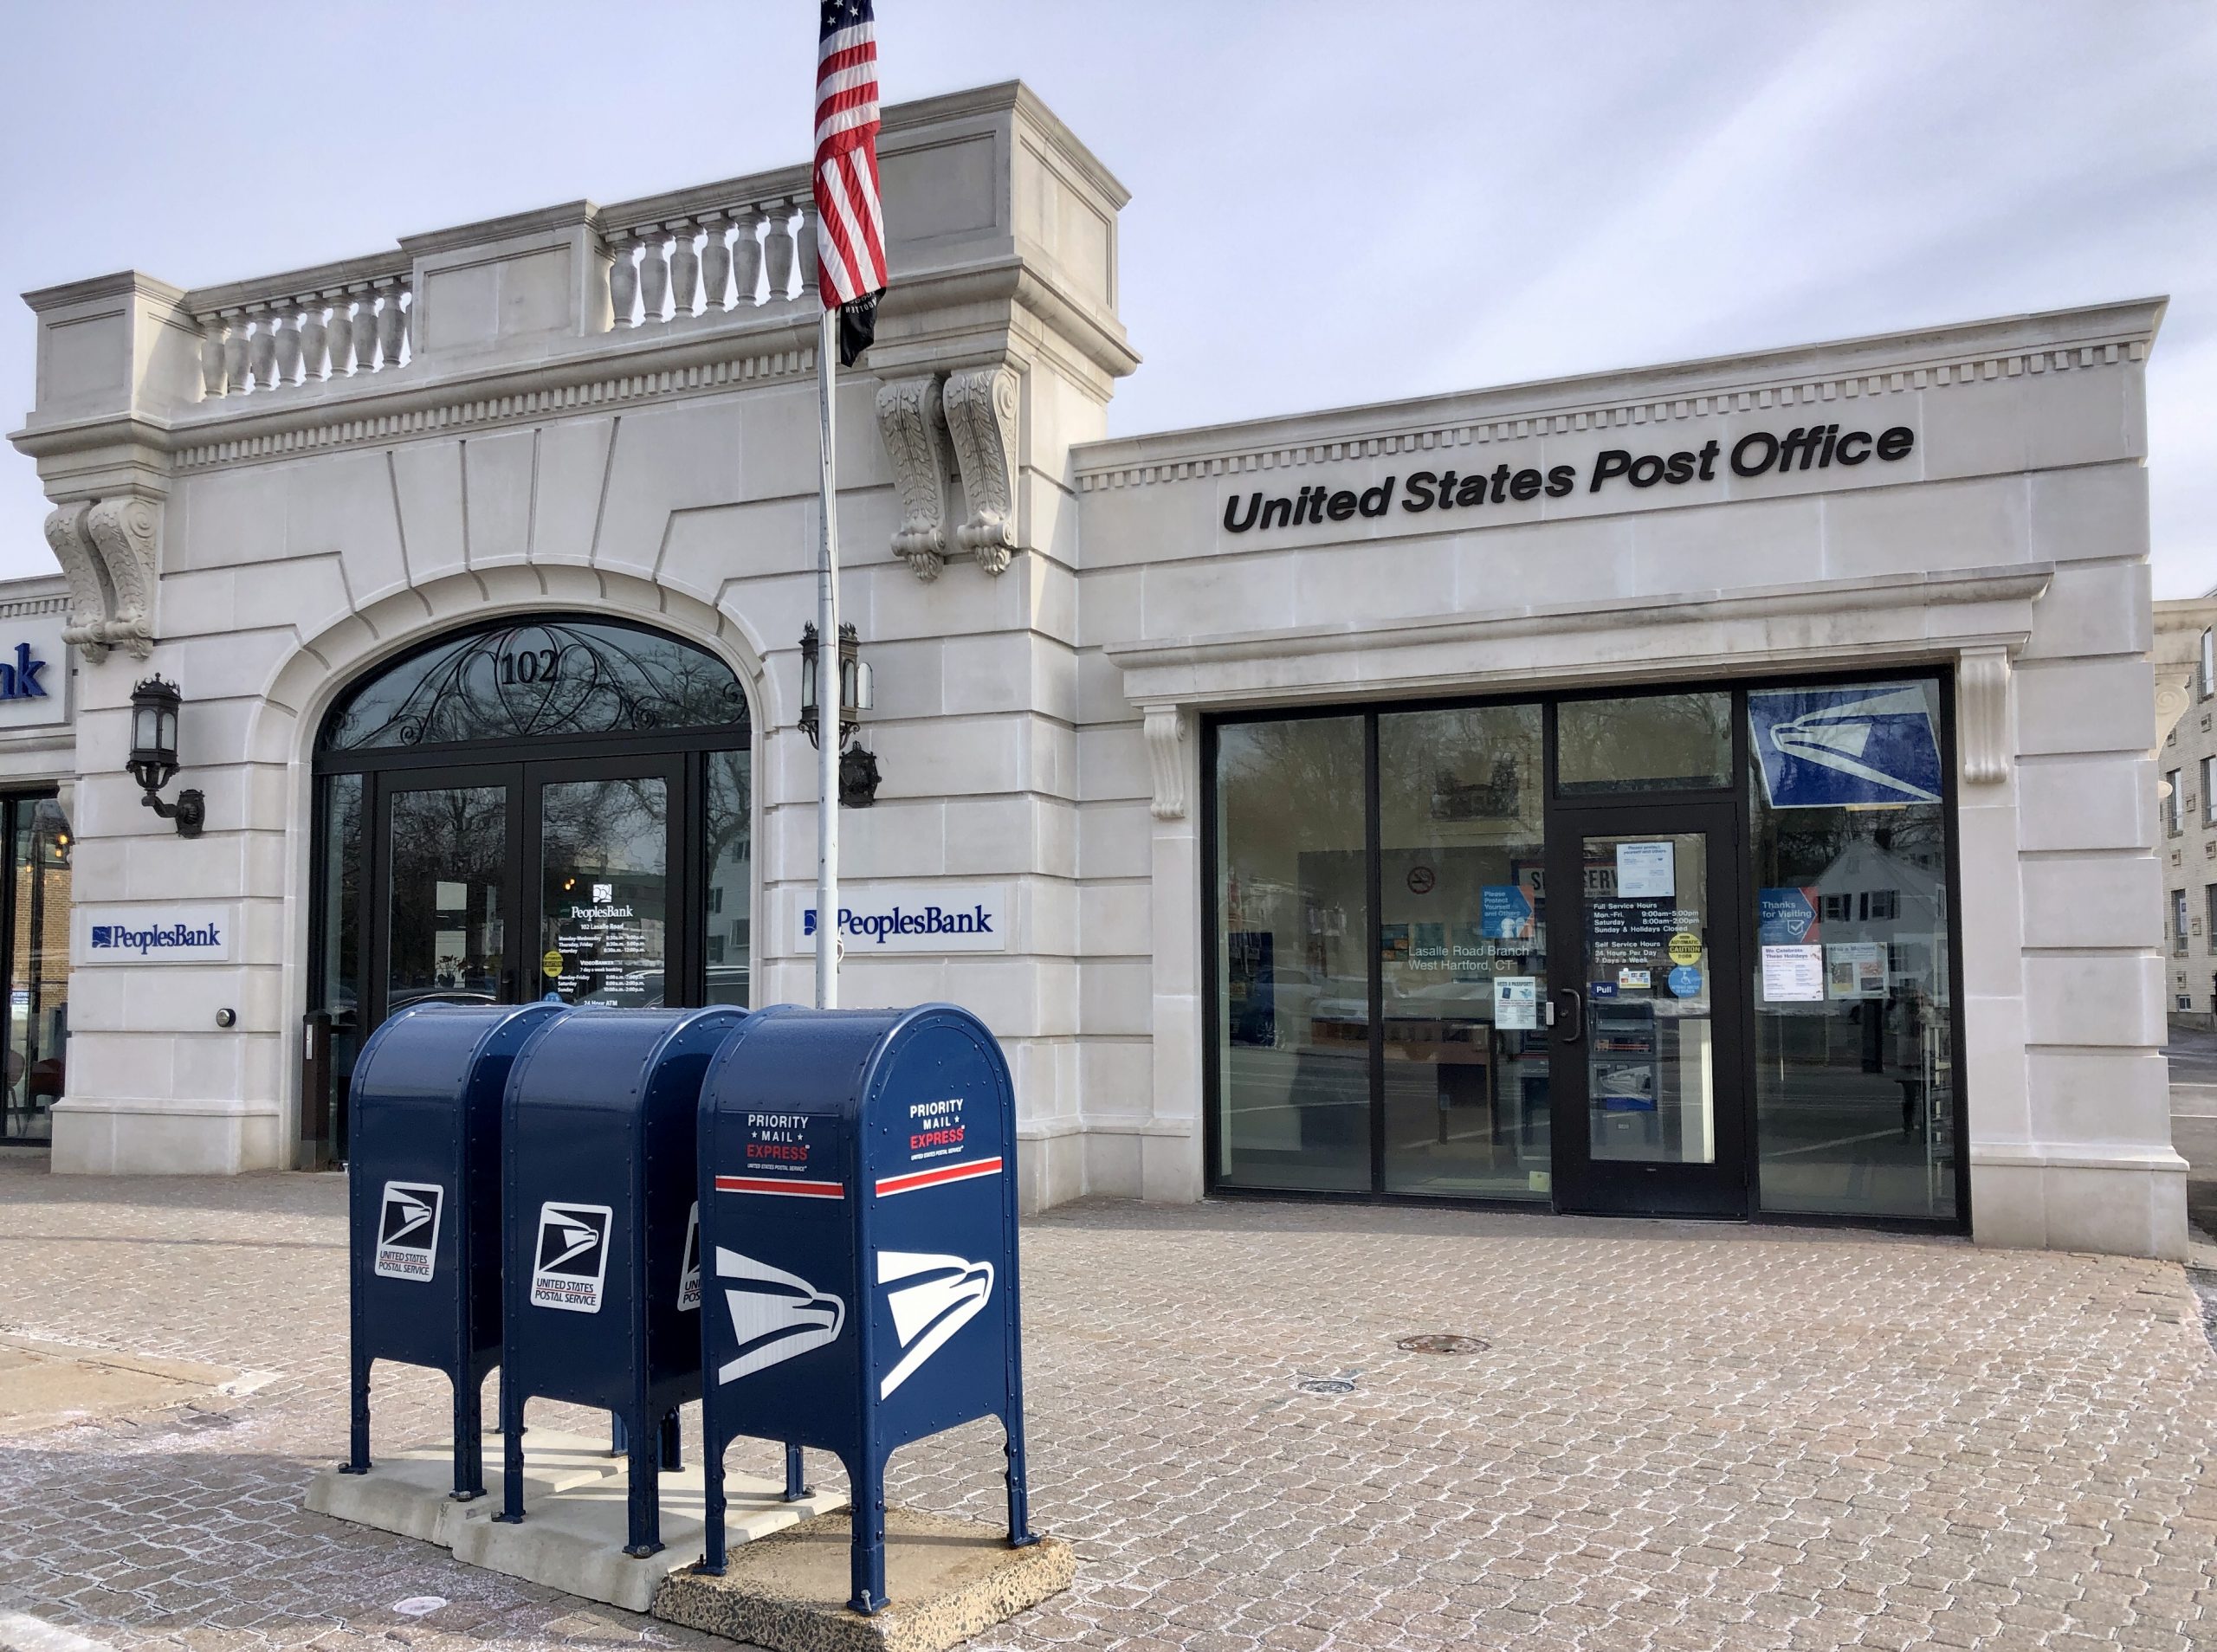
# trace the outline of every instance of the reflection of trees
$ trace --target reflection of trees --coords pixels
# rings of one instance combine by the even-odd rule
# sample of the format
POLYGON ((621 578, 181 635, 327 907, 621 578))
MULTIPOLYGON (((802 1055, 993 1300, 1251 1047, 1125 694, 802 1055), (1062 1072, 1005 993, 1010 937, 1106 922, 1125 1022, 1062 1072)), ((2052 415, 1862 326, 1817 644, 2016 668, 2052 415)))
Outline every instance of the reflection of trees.
POLYGON ((1814 880, 1839 859, 1851 843, 1859 840, 1939 876, 1944 873, 1946 825, 1943 808, 1934 803, 1877 809, 1816 808, 1775 810, 1761 797, 1759 781, 1755 812, 1755 860, 1759 882, 1767 885, 1797 885, 1814 880))
POLYGON ((1380 721, 1380 779, 1382 838, 1388 849, 1428 843, 1438 835, 1437 823, 1446 821, 1499 823, 1490 836, 1540 841, 1543 810, 1542 721, 1538 706, 1509 706, 1381 715, 1380 721))
POLYGON ((1219 795, 1225 842, 1236 856, 1244 836, 1259 825, 1287 847, 1360 848, 1362 842, 1364 769, 1362 722, 1356 717, 1271 721, 1225 726, 1219 732, 1218 758, 1219 795))
POLYGON ((728 668, 707 652, 673 638, 609 623, 550 621, 473 633, 398 664, 357 690, 327 724, 323 742, 330 749, 352 750, 491 739, 729 726, 747 721, 744 694, 728 668))
POLYGON ((395 986, 432 985, 436 965, 436 932, 442 926, 436 906, 436 881, 461 881, 469 887, 471 904, 465 922, 473 950, 481 942, 475 926, 498 915, 495 894, 507 865, 507 799, 505 787, 448 787, 394 793, 391 801, 391 959, 395 986))
POLYGON ((1696 781, 1728 772, 1730 745, 1731 695, 1716 693, 1629 697, 1562 702, 1558 713, 1561 765, 1566 783, 1696 781))

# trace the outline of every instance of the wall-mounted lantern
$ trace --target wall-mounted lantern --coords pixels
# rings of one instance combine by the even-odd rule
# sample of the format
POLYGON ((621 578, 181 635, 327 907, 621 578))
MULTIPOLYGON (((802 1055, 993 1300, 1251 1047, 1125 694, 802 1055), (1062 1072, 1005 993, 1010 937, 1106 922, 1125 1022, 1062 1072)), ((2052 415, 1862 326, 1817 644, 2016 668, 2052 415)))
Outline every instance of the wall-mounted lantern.
MULTIPOLYGON (((868 807, 874 803, 881 776, 874 753, 847 745, 859 728, 860 713, 871 708, 873 694, 871 667, 860 659, 858 633, 851 623, 839 627, 837 678, 840 802, 843 807, 868 807)), ((818 634, 813 623, 805 625, 801 639, 802 684, 800 721, 813 745, 818 743, 818 634)))
POLYGON ((132 694, 132 745, 126 767, 143 791, 142 802, 163 818, 174 821, 178 835, 188 838, 199 836, 204 819, 204 795, 197 789, 182 790, 174 803, 165 802, 158 794, 178 771, 178 729, 181 695, 177 687, 157 675, 138 684, 132 694))

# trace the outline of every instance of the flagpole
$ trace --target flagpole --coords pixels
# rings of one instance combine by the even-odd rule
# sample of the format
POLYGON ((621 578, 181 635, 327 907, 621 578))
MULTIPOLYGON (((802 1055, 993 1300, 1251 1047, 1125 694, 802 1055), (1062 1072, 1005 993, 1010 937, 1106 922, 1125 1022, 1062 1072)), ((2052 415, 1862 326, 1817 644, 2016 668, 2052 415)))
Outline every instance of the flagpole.
POLYGON ((816 1004, 824 1010, 838 1007, 838 779, 840 713, 843 687, 837 610, 834 388, 837 345, 837 309, 826 297, 821 313, 818 348, 821 543, 818 569, 817 677, 818 784, 818 862, 816 896, 816 1004))

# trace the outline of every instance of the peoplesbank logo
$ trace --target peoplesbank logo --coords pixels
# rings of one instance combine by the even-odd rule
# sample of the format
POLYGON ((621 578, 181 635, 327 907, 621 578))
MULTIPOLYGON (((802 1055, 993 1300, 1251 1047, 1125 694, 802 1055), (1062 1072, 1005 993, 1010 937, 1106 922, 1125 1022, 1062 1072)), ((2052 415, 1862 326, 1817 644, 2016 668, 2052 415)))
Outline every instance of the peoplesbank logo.
MULTIPOLYGON (((873 951, 928 952, 1006 950, 1011 906, 1009 888, 1000 885, 921 884, 906 887, 874 886, 840 906, 837 933, 848 949, 867 946, 873 951)), ((813 951, 820 918, 810 890, 798 891, 791 934, 796 952, 813 951)))
POLYGON ((222 927, 215 923, 195 925, 176 923, 152 925, 143 928, 115 924, 96 924, 89 926, 90 945, 94 952, 126 952, 143 958, 157 952, 174 952, 183 951, 206 952, 221 950, 224 945, 222 927))

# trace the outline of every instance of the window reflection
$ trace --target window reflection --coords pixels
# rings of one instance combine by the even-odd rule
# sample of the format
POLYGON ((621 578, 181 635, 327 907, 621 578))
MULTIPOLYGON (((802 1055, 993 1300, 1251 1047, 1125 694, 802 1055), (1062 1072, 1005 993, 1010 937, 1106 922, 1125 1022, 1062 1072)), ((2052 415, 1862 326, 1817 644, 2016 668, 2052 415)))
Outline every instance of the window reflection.
POLYGON ((1536 705, 1382 714, 1378 721, 1382 887, 1379 935, 1385 1042, 1386 1184, 1391 1191, 1545 1199, 1550 1187, 1547 1034, 1542 1027, 1547 950, 1541 710, 1536 705))
POLYGON ((1929 681, 1749 693, 1756 944, 1755 988, 1760 1198, 1766 1210, 1951 1218, 1956 1213, 1954 1070, 1950 1029, 1946 816, 1942 792, 1938 683, 1929 681))
POLYGON ((1235 1185, 1287 1189, 1368 1190, 1370 1184, 1367 938, 1372 931, 1366 901, 1363 724, 1355 717, 1225 725, 1217 741, 1219 1054, 1219 1179, 1235 1185))
POLYGON ((9 1004, 6 1028, 4 1091, 0 1095, 0 1138, 38 1141, 51 1139, 51 1108, 64 1094, 68 1024, 68 946, 73 842, 69 822, 57 799, 16 798, 4 803, 10 857, 9 1004))
POLYGON ((1566 796, 1723 787, 1730 783, 1731 694, 1716 692, 1567 700, 1558 707, 1558 790, 1566 796))

